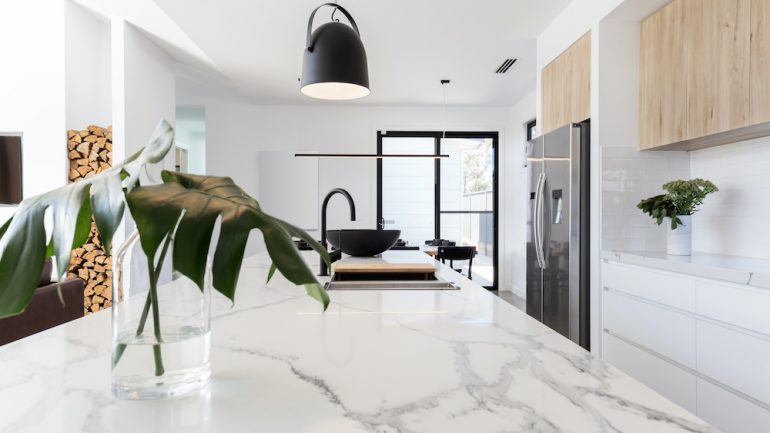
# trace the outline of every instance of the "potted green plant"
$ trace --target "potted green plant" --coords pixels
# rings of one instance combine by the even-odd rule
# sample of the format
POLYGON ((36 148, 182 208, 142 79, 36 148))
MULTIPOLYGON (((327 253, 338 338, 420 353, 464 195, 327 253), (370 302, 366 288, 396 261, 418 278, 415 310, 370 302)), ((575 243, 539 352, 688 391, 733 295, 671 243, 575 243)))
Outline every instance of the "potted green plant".
POLYGON ((21 313, 31 300, 46 258, 54 256, 60 279, 66 271, 72 250, 86 242, 93 217, 107 253, 128 206, 137 230, 117 252, 113 302, 113 391, 122 398, 156 398, 177 395, 198 389, 207 384, 210 372, 208 352, 210 347, 209 333, 210 307, 208 299, 211 287, 233 301, 249 232, 253 229, 261 230, 272 263, 269 276, 278 270, 292 283, 305 286, 307 293, 327 307, 330 299, 295 247, 292 238, 304 239, 328 264, 329 256, 326 250, 304 231, 265 213, 257 202, 227 177, 199 176, 163 171, 160 185, 139 185, 139 172, 148 165, 160 162, 173 145, 174 131, 170 124, 161 120, 148 145, 121 163, 97 175, 23 201, 14 216, 0 227, 0 318, 21 313), (130 258, 145 265, 130 271, 125 265, 130 258), (53 225, 47 229, 45 222, 46 213, 53 215, 53 225), (216 249, 209 248, 218 226, 216 249))
POLYGON ((699 178, 690 180, 677 180, 666 183, 662 186, 666 193, 641 200, 637 207, 649 215, 660 225, 668 218, 670 222, 667 233, 667 253, 673 255, 691 255, 692 247, 692 216, 703 202, 706 196, 719 190, 712 182, 699 178))

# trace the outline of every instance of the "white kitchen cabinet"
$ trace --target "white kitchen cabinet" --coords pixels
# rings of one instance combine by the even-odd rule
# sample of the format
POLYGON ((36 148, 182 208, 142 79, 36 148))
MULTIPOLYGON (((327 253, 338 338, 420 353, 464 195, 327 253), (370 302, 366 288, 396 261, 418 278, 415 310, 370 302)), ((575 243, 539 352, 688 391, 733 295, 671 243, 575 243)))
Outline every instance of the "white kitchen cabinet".
POLYGON ((697 335, 698 371, 728 386, 770 405, 770 341, 751 335, 699 320, 697 326, 697 335))
POLYGON ((613 291, 605 291, 603 295, 603 315, 604 328, 610 331, 683 365, 694 369, 696 365, 695 333, 696 323, 695 319, 663 307, 654 305, 613 291))
POLYGON ((698 315, 710 318, 770 336, 770 291, 761 289, 744 287, 701 281, 697 281, 697 294, 696 311, 698 315), (725 293, 729 293, 729 303, 727 299, 725 293))
POLYGON ((767 433, 770 429, 770 412, 755 404, 704 379, 697 379, 697 386, 697 415, 705 421, 713 425, 726 433, 767 433))
POLYGON ((624 263, 608 261, 602 264, 602 356, 634 377, 727 433, 770 433, 770 290, 624 263))
POLYGON ((605 331, 603 350, 603 358, 638 380, 691 412, 696 413, 696 376, 692 373, 678 367, 605 331))
POLYGON ((649 270, 644 268, 609 262, 604 264, 602 268, 603 281, 604 287, 612 290, 626 293, 665 305, 688 311, 695 311, 695 283, 692 278, 683 277, 675 274, 649 270))

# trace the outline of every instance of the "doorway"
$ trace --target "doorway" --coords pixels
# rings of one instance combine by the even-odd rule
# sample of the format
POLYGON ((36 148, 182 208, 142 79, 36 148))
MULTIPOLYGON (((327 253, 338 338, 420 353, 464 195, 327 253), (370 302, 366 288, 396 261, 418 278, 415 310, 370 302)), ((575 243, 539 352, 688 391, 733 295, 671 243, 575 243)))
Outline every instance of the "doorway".
POLYGON ((386 228, 400 229, 407 245, 418 246, 431 239, 443 239, 454 241, 458 245, 473 245, 477 250, 472 269, 473 280, 490 290, 498 290, 498 132, 409 132, 379 131, 377 135, 377 150, 379 155, 397 154, 448 155, 448 158, 381 158, 377 164, 377 216, 386 228))

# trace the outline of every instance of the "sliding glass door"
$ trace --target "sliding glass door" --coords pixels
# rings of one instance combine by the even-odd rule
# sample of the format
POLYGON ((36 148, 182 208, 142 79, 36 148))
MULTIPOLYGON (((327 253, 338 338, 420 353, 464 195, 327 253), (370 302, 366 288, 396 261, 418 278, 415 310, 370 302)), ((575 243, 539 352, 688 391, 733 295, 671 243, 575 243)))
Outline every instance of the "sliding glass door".
POLYGON ((495 276, 495 251, 496 247, 495 212, 496 206, 495 189, 495 144, 491 137, 481 137, 446 138, 441 140, 440 153, 449 155, 449 158, 440 160, 440 203, 439 212, 440 222, 439 231, 442 238, 456 241, 458 245, 471 245, 476 247, 477 253, 472 266, 472 275, 474 280, 483 286, 494 286, 495 276))
MULTIPOLYGON (((474 246, 477 252, 471 272, 474 281, 491 289, 497 289, 497 152, 498 134, 494 132, 390 132, 378 132, 378 153, 382 155, 395 154, 419 154, 448 155, 448 158, 429 159, 421 158, 384 158, 378 161, 378 219, 383 222, 385 228, 400 229, 407 245, 418 246, 431 239, 446 239, 460 245, 474 246)), ((462 272, 467 275, 467 263, 457 262, 456 267, 464 266, 462 272)))

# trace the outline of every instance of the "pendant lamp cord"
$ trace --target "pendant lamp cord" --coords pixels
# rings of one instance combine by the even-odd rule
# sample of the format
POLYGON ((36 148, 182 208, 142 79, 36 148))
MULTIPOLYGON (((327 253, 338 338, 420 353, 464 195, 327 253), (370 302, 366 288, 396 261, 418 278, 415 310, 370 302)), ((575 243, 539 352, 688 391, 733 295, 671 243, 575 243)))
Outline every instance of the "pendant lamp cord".
POLYGON ((339 19, 335 19, 335 14, 338 8, 335 6, 339 3, 338 2, 337 0, 334 0, 335 7, 332 12, 331 15, 331 20, 334 22, 339 22, 339 19))
POLYGON ((446 106, 447 105, 446 98, 446 85, 451 81, 442 79, 441 81, 442 88, 443 104, 442 108, 443 126, 442 140, 446 138, 447 117, 446 106))

